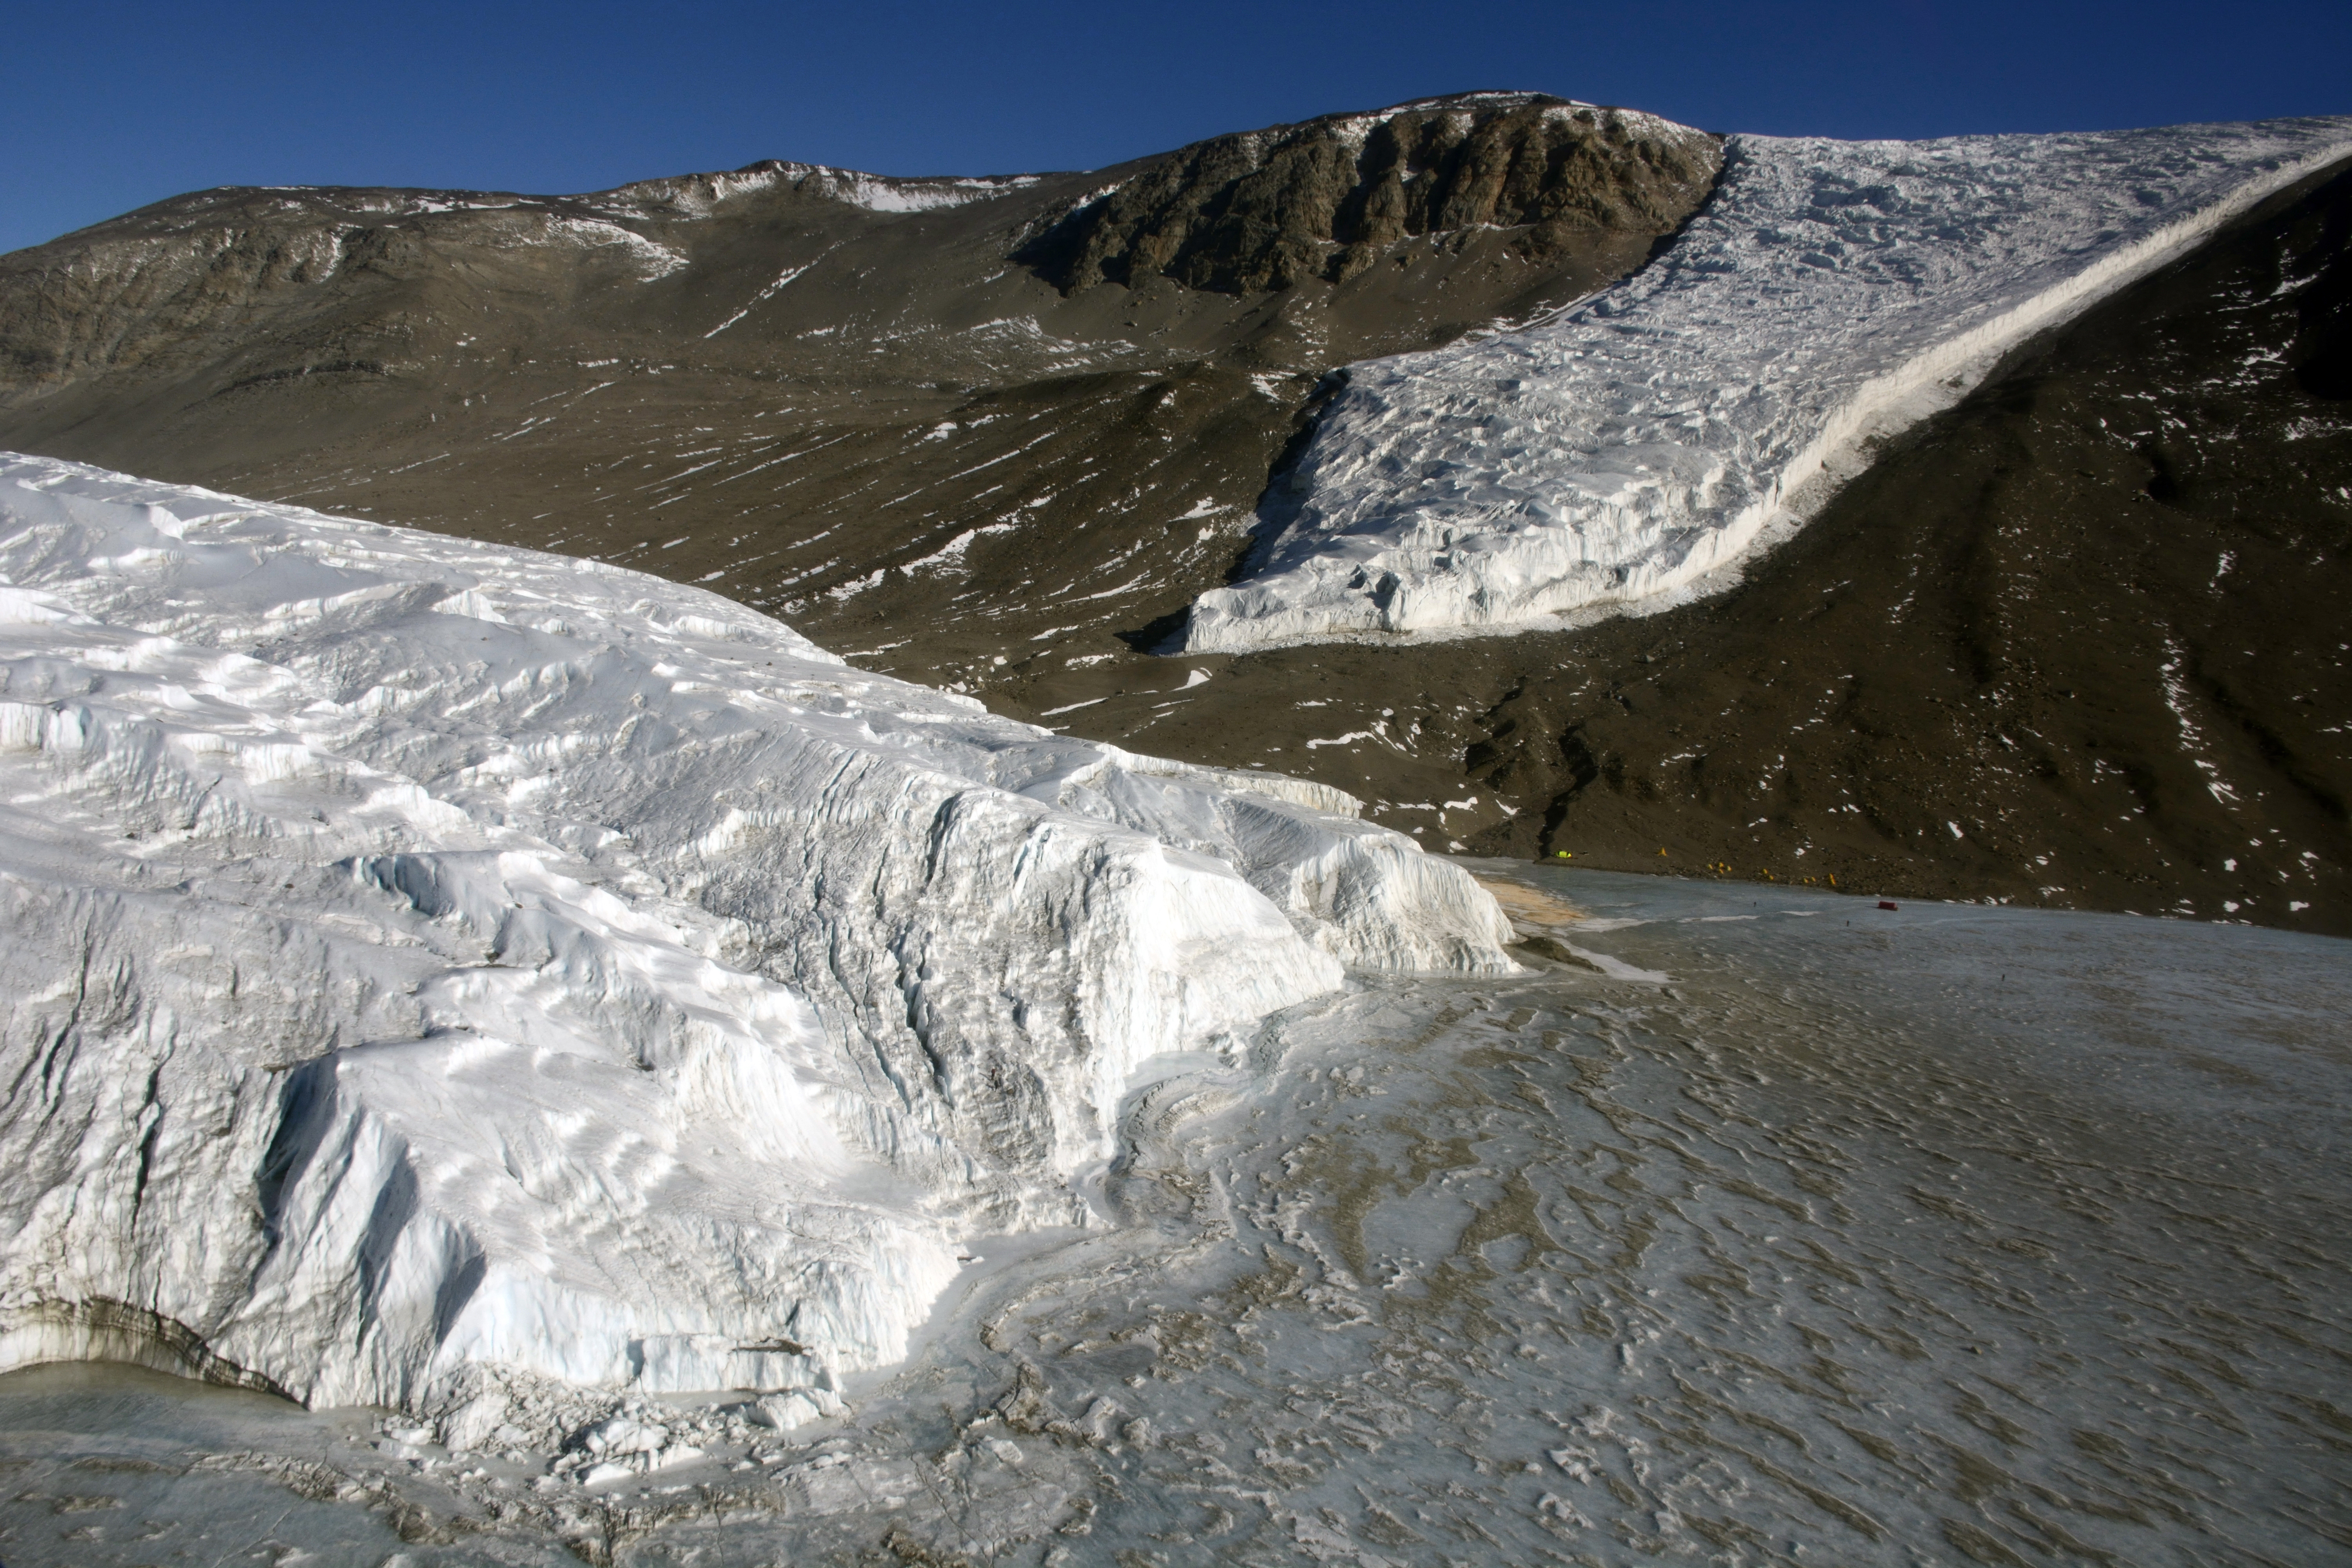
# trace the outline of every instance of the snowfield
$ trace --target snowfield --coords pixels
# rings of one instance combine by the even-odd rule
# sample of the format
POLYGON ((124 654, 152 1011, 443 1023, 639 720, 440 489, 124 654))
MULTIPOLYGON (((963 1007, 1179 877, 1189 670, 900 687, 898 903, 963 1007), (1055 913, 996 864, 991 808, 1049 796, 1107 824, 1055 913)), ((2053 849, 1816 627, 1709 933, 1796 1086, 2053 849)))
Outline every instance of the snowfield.
POLYGON ((1168 1052, 1235 1050, 1271 1012, 1340 988, 1348 968, 1505 974, 1509 927, 1483 889, 1319 785, 1160 763, 991 716, 969 700, 856 671, 775 621, 709 594, 631 572, 138 480, 63 462, 0 454, 0 1364, 101 1355, 279 1389, 305 1401, 420 1406, 489 1368, 612 1389, 809 1388, 813 1412, 836 1373, 895 1362, 974 1235, 1087 1222, 1072 1181, 1112 1153, 1118 1107, 1139 1064, 1168 1052))
POLYGON ((2352 118, 2085 134, 1974 137, 1917 142, 1730 138, 1719 189, 1663 257, 1624 280, 1534 329, 1352 366, 1301 459, 1261 513, 1265 535, 1245 579, 1195 601, 1182 650, 1196 655, 1367 636, 1447 637, 1559 626, 1567 616, 1674 603, 1804 517, 1860 467, 1872 442, 1958 401, 2011 349, 2186 251, 2236 215, 2352 152, 2352 118))

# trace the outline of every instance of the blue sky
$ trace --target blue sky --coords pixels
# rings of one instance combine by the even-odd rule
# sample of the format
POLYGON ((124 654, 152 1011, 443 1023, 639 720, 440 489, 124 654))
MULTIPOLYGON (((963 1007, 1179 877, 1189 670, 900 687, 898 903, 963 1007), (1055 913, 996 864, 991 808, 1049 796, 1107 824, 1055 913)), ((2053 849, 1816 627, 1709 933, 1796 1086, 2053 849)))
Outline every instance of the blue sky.
POLYGON ((21 247, 184 190, 227 184, 394 184, 560 192, 780 156, 903 174, 1094 167, 1232 130, 1473 88, 1523 88, 1640 107, 1715 130, 1899 137, 2352 112, 2352 3, 2032 4, 1903 0, 1837 5, 1386 3, 1126 5, 750 4, 399 5, 72 5, 20 0, 5 30, 15 66, 0 102, 0 251, 21 247))

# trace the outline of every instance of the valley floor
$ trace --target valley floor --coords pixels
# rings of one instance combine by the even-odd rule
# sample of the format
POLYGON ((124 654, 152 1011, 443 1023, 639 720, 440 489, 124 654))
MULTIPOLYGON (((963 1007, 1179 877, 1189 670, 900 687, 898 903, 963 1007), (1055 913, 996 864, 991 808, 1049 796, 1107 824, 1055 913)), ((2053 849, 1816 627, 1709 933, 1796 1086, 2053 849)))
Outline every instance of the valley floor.
POLYGON ((2341 1022, 2352 1002, 2347 944, 2327 937, 2112 916, 1876 902, 1801 890, 1486 863, 1471 868, 1581 907, 1546 923, 1543 968, 1508 980, 1386 981, 1291 1010, 1259 1037, 1260 1089, 1232 1070, 1193 1063, 1129 1099, 1126 1154, 1089 1187, 1115 1227, 971 1268, 911 1363, 852 1392, 855 1415, 775 1434, 716 1406, 667 1418, 708 1457, 593 1488, 546 1477, 547 1456, 450 1453, 367 1412, 319 1413, 109 1368, 38 1368, 0 1380, 0 1555, 14 1568, 173 1563, 2320 1563, 2352 1550, 2347 1173, 2337 1154, 2352 1087, 2341 1022))

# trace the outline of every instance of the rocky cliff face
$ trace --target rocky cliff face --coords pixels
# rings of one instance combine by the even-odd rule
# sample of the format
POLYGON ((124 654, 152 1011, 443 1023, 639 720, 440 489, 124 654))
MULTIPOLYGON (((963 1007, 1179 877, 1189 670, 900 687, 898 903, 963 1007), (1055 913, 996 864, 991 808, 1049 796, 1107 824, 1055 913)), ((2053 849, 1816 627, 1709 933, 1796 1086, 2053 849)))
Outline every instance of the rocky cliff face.
POLYGON ((1482 227, 1515 230, 1514 254, 1537 258, 1566 251, 1573 236, 1609 232, 1666 235, 1679 224, 1721 168, 1720 140, 1651 116, 1530 94, 1478 94, 1212 139, 1181 150, 1074 212, 1024 249, 1024 257, 1066 290, 1164 277, 1188 287, 1237 294, 1283 289, 1312 278, 1342 284, 1372 268, 1402 239, 1482 227))

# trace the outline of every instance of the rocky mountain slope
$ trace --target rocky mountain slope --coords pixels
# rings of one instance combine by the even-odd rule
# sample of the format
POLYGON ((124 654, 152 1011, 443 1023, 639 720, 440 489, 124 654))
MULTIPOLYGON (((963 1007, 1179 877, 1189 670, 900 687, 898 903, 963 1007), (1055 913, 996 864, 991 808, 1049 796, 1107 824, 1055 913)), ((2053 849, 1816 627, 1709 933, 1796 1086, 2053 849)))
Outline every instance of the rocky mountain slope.
POLYGON ((1963 407, 1879 450, 1879 465, 1729 593, 1645 619, 1421 648, 1343 644, 1162 658, 1189 604, 1241 568, 1262 493, 1321 413, 1340 364, 1463 342, 1545 317, 1637 268, 1701 207, 1723 156, 1719 142, 1641 115, 1486 93, 1228 137, 1103 173, 976 182, 895 182, 781 163, 569 199, 351 192, 208 192, 0 260, 0 442, 372 517, 622 561, 771 609, 866 668, 950 687, 1050 726, 1229 767, 1269 767, 1331 782, 1429 843, 1752 879, 1831 878, 1860 889, 2183 912, 2352 931, 2339 881, 2352 858, 2332 597, 2346 514, 2341 188, 2315 178, 2186 260, 2034 343, 1963 407))
POLYGON ((1888 453, 1732 594, 1664 614, 1539 639, 1559 674, 1517 676, 1470 748, 1473 773, 1545 811, 1500 838, 1603 864, 1724 865, 1738 874, 2163 912, 2352 931, 2352 437, 2344 309, 2352 293, 2352 174, 2290 200, 2020 356, 1991 384, 1888 453))
POLYGON ((1511 252, 1526 259, 1576 253, 1596 234, 1665 234, 1688 213, 1690 195, 1718 161, 1702 139, 1646 115, 1591 112, 1523 95, 1487 93, 1406 107, 1380 115, 1342 115, 1198 143, 1163 160, 1075 211, 1023 249, 1021 258, 1071 292, 1111 280, 1132 289, 1157 277, 1229 294, 1281 291, 1313 278, 1341 285, 1390 260, 1399 241, 1484 228, 1512 230, 1511 252))
MULTIPOLYGON (((950 681, 1073 619, 1102 644, 1219 579, 1244 540, 1256 495, 1318 377, 1350 359, 1432 344, 1561 305, 1636 266, 1706 194, 1720 154, 1715 139, 1660 121, 1523 95, 1486 96, 1205 142, 1162 163, 997 182, 893 182, 780 163, 568 199, 394 192, 222 191, 185 197, 0 261, 0 445, 447 531, 634 563, 772 608, 849 648, 898 640, 878 628, 921 628, 893 669, 950 681), (1315 250, 1318 274, 1272 294, 1199 289, 1119 263, 1133 283, 1086 288, 1048 259, 1072 237, 1127 234, 1129 184, 1224 225, 1192 237, 1244 280, 1315 250), (1451 203, 1410 223, 1349 222, 1342 239, 1259 224, 1255 212, 1290 208, 1299 147, 1321 160, 1318 201, 1361 209, 1409 174, 1451 203), (1349 178, 1332 150, 1389 145, 1403 124, 1412 146, 1349 178), (1499 227, 1486 163, 1505 153, 1510 196, 1499 227)), ((1158 208, 1143 247, 1166 244, 1183 220, 1158 208)))

